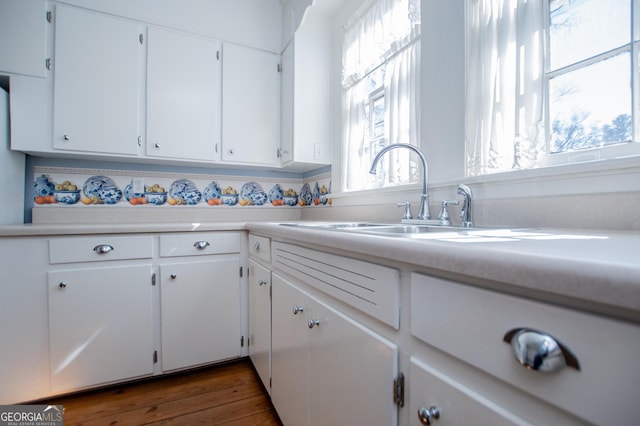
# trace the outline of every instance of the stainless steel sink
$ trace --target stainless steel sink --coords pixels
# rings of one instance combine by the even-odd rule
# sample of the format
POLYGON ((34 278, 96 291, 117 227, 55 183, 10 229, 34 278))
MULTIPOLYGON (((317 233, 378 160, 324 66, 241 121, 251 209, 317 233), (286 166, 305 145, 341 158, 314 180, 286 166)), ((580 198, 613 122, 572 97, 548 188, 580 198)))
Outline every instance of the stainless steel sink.
POLYGON ((409 236, 419 234, 449 232, 461 232, 470 230, 465 228, 450 226, 445 226, 432 224, 428 225, 416 224, 392 224, 361 222, 343 222, 339 223, 329 222, 297 222, 295 223, 282 223, 281 226, 292 226, 311 229, 322 230, 342 231, 346 232, 393 236, 409 236))

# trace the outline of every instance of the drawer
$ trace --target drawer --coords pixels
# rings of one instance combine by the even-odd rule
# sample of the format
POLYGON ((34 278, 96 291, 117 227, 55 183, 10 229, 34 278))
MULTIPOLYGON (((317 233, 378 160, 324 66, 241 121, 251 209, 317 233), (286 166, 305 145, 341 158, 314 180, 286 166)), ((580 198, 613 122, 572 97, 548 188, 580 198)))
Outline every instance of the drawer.
POLYGON ((49 240, 49 262, 53 264, 120 260, 137 259, 147 259, 153 257, 153 237, 149 236, 142 236, 102 235, 100 236, 78 237, 69 237, 53 238, 49 240))
POLYGON ((185 233, 160 235, 160 257, 166 257, 206 255, 233 253, 239 253, 241 250, 241 233, 235 232, 210 232, 206 233, 185 233))
POLYGON ((268 263, 271 262, 271 243, 270 238, 257 235, 253 234, 249 234, 249 254, 254 257, 258 258, 268 263))
POLYGON ((640 400, 640 368, 636 365, 640 350, 640 326, 628 323, 495 292, 415 273, 411 277, 411 332, 415 337, 448 353, 532 395, 592 423, 612 425, 636 424, 636 408, 640 400), (506 332, 522 327, 541 331, 551 336, 574 354, 579 364, 579 369, 566 367, 550 373, 526 369, 515 360, 510 344, 503 341, 506 332))

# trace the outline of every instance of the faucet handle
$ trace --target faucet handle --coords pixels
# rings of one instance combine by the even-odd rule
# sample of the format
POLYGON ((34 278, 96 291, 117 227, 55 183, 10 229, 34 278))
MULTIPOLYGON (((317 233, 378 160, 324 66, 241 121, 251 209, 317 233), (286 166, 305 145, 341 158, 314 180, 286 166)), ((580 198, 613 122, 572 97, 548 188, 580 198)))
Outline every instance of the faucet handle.
POLYGON ((460 201, 444 201, 444 199, 441 203, 441 209, 438 218, 444 226, 449 226, 451 225, 449 213, 447 209, 448 205, 458 205, 460 201))
POLYGON ((398 203, 397 204, 398 207, 404 207, 404 213, 402 219, 405 220, 409 220, 413 219, 413 215, 411 209, 411 203, 407 201, 398 203))

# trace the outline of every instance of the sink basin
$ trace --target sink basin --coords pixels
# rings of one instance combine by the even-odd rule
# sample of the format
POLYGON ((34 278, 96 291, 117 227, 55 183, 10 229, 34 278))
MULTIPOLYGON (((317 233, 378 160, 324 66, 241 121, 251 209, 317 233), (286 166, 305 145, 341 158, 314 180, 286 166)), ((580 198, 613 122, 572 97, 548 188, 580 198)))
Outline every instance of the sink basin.
POLYGON ((469 228, 464 228, 431 224, 427 225, 419 224, 390 224, 362 222, 344 222, 340 223, 328 222, 301 222, 297 223, 282 223, 283 226, 292 226, 319 230, 322 229, 327 230, 380 235, 395 236, 408 236, 429 233, 456 232, 460 232, 469 230, 469 228))

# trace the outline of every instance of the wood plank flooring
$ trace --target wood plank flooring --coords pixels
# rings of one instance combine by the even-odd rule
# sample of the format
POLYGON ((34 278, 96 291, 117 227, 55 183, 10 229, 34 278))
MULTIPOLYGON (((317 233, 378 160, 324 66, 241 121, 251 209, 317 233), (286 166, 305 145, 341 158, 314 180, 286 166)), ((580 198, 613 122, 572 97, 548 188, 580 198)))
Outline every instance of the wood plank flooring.
POLYGON ((75 425, 182 425, 226 425, 230 426, 253 425, 282 425, 258 377, 248 359, 239 361, 143 381, 109 387, 77 394, 58 397, 38 402, 44 404, 64 405, 64 426, 75 425))

